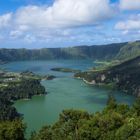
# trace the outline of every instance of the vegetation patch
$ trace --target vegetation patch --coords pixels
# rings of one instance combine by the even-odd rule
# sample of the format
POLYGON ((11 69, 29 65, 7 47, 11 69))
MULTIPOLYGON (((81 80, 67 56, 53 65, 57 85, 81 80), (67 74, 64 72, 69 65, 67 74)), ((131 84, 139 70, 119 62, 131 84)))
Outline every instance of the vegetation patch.
POLYGON ((97 71, 96 70, 94 71, 92 70, 83 72, 79 72, 75 74, 74 75, 75 78, 81 78, 95 85, 102 85, 107 87, 114 88, 121 90, 127 93, 132 94, 136 96, 140 96, 140 66, 139 64, 140 60, 140 56, 137 57, 132 59, 110 67, 107 67, 105 70, 104 68, 97 71))
POLYGON ((81 71, 79 70, 77 70, 69 68, 53 68, 50 70, 55 71, 61 72, 72 73, 76 73, 81 71))
POLYGON ((47 125, 43 127, 42 128, 39 132, 36 132, 32 133, 30 140, 138 140, 140 137, 140 99, 137 99, 135 103, 131 107, 125 104, 117 104, 115 99, 111 96, 110 96, 106 106, 103 110, 102 112, 98 112, 94 114, 89 114, 89 113, 85 111, 72 110, 72 109, 68 110, 64 110, 60 115, 59 119, 54 125, 50 126, 47 125))

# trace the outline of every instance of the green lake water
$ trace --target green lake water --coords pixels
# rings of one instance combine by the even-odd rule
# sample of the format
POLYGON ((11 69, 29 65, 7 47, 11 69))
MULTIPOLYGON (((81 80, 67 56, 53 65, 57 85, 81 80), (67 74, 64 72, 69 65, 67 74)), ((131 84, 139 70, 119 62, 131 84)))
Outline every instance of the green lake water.
MULTIPOLYGON (((29 70, 41 75, 50 74, 57 76, 57 78, 53 80, 49 81, 42 81, 42 85, 45 87, 48 94, 44 96, 35 96, 30 100, 20 100, 18 101, 13 105, 17 108, 18 112, 22 113, 24 116, 24 121, 27 125, 28 126, 27 131, 27 135, 29 135, 31 131, 38 130, 43 126, 46 124, 51 124, 55 123, 58 119, 59 118, 59 114, 65 109, 75 109, 86 110, 91 113, 93 113, 97 111, 100 111, 105 107, 108 96, 111 92, 111 91, 106 89, 100 88, 94 86, 88 85, 81 80, 75 79, 74 80, 73 75, 72 73, 68 73, 56 72, 50 70, 51 68, 58 67, 64 67, 77 69, 86 70, 96 65, 93 60, 58 60, 56 61, 29 61, 15 62, 3 65, 2 67, 7 69, 11 71, 20 72, 25 70, 29 70)), ((116 98, 118 102, 123 103, 132 104, 135 98, 136 97, 130 96, 132 95, 127 95, 119 91, 114 91, 113 93, 116 98)))

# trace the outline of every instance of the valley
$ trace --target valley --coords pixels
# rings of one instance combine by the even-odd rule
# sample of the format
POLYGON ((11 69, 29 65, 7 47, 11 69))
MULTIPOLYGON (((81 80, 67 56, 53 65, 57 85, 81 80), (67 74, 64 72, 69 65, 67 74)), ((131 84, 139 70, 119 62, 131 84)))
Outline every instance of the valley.
MULTIPOLYGON (((63 127, 60 120, 64 118, 59 117, 59 114, 65 115, 69 117, 69 113, 74 114, 71 116, 80 115, 86 115, 85 121, 86 125, 90 120, 89 116, 92 116, 91 118, 95 119, 92 115, 100 111, 102 115, 98 115, 102 118, 105 110, 107 115, 113 108, 111 104, 111 110, 109 106, 105 104, 108 102, 108 98, 113 96, 117 101, 112 113, 120 113, 117 115, 124 115, 120 111, 124 111, 129 114, 135 110, 130 108, 133 105, 134 101, 139 95, 139 74, 140 72, 139 67, 140 57, 133 50, 138 49, 139 42, 132 43, 131 49, 129 45, 117 44, 116 52, 114 52, 110 57, 109 50, 99 51, 100 59, 97 55, 97 50, 95 55, 89 57, 89 52, 92 53, 92 51, 85 51, 86 47, 81 47, 76 54, 75 51, 78 47, 69 48, 73 54, 64 54, 59 60, 54 51, 55 58, 45 54, 37 55, 35 59, 30 53, 34 54, 35 51, 37 53, 42 50, 24 50, 21 54, 21 49, 17 50, 9 49, 0 49, 2 60, 0 75, 0 93, 2 107, 1 112, 1 120, 7 120, 10 122, 4 122, 13 124, 16 123, 21 124, 16 128, 21 131, 22 138, 24 138, 23 135, 27 138, 31 137, 33 140, 38 140, 40 136, 41 131, 50 131, 51 137, 64 137, 56 133, 54 127, 58 124, 58 131, 63 127), (132 51, 128 57, 123 53, 122 54, 126 58, 120 57, 120 51, 122 52, 126 46, 129 46, 129 51, 132 49, 132 51), (40 130, 44 124, 52 125, 51 129, 48 125, 44 130, 40 130), (23 134, 25 130, 25 123, 27 124, 26 135, 23 134), (40 131, 35 133, 31 136, 32 131, 40 131), (17 61, 17 55, 20 59, 23 61, 17 61), (82 48, 84 55, 80 52, 82 48), (25 57, 28 51, 29 56, 25 57), (18 119, 23 118, 23 121, 18 119), (14 50, 15 55, 12 54, 14 50), (20 56, 17 52, 20 52, 20 56), (17 120, 14 122, 10 121, 17 120), (105 51, 108 51, 106 54, 105 51)), ((125 125, 126 124, 121 123, 117 130, 125 125)), ((83 138, 83 133, 79 132, 78 138, 81 134, 83 138)), ((75 131, 70 131, 73 135, 75 135, 75 131)), ((116 131, 112 131, 116 135, 118 135, 116 131)), ((102 137, 108 137, 104 133, 102 137)), ((68 123, 63 120, 62 124, 68 123)), ((107 45, 110 49, 111 45, 107 45)), ((58 55, 60 56, 60 52, 58 51, 58 55)), ((135 121, 139 121, 137 117, 135 121)), ((80 131, 80 127, 79 129, 76 131, 80 131)), ((76 122, 74 128, 76 127, 76 122)))

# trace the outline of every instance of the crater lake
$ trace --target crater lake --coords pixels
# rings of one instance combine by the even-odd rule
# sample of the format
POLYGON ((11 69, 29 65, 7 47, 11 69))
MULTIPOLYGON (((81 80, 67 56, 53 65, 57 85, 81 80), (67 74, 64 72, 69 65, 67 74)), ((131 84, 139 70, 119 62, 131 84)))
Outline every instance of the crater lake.
POLYGON ((135 97, 131 95, 128 95, 120 91, 112 91, 108 89, 101 88, 91 85, 89 85, 85 83, 81 80, 80 79, 76 79, 73 77, 73 73, 68 73, 52 71, 50 70, 55 67, 60 67, 76 69, 81 70, 87 70, 95 66, 97 64, 92 60, 50 60, 46 61, 27 61, 13 62, 2 65, 0 66, 3 68, 10 71, 16 72, 20 72, 28 70, 33 72, 37 74, 44 75, 51 74, 55 76, 56 76, 56 78, 52 80, 45 81, 45 80, 41 82, 44 87, 45 87, 47 94, 44 96, 35 96, 30 100, 20 100, 16 101, 14 105, 19 113, 23 114, 24 116, 24 121, 27 125, 27 135, 29 135, 32 131, 36 131, 38 130, 43 126, 47 124, 51 124, 55 123, 58 119, 59 118, 59 114, 65 109, 72 109, 85 110, 91 113, 93 113, 97 111, 101 111, 105 106, 108 98, 108 96, 111 92, 116 98, 119 103, 126 103, 132 105, 130 104, 134 102, 135 97))

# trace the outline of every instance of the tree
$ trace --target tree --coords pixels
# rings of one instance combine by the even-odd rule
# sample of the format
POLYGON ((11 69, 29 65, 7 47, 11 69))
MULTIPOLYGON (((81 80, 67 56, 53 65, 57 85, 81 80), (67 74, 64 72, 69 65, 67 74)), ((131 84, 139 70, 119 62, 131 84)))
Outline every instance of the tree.
POLYGON ((115 96, 109 95, 107 103, 107 107, 110 111, 110 109, 115 109, 117 106, 116 99, 113 97, 115 96))
POLYGON ((23 124, 21 120, 14 120, 12 121, 4 121, 0 122, 0 140, 25 140, 24 136, 25 128, 26 128, 25 124, 23 124))
POLYGON ((137 98, 132 107, 132 109, 136 114, 136 115, 140 116, 140 98, 137 98))

